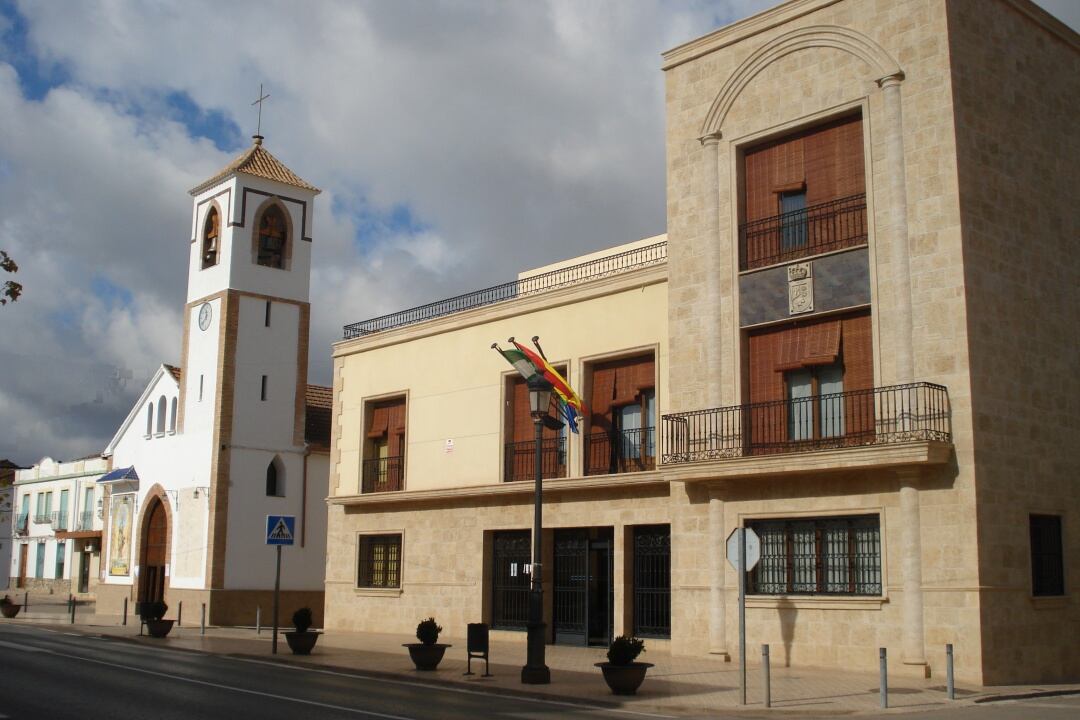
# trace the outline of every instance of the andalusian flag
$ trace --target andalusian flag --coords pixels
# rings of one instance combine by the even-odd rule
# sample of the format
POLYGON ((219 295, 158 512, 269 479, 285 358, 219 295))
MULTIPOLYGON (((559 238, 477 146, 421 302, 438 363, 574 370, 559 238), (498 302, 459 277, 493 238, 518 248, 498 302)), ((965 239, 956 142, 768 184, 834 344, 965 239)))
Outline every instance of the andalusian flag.
POLYGON ((495 343, 491 346, 498 351, 519 373, 527 382, 535 376, 540 374, 540 372, 524 353, 517 349, 511 350, 504 350, 495 343))

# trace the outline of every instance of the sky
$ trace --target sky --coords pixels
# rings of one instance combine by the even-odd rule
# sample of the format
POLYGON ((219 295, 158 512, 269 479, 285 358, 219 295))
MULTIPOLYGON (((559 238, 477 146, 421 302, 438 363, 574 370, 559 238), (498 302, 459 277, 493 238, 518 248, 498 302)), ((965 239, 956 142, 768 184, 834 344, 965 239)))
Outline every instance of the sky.
MULTIPOLYGON (((24 296, 0 310, 0 455, 27 466, 46 456, 65 460, 101 453, 162 361, 179 365, 191 208, 189 189, 216 172, 251 143, 260 82, 270 95, 261 117, 265 146, 302 178, 320 187, 314 218, 309 382, 330 384, 330 347, 346 324, 507 281, 518 271, 665 232, 664 95, 659 53, 775 4, 772 0, 719 0, 339 1, 237 0, 30 2, 0 0, 0 246, 17 260, 24 296)), ((1074 28, 1080 27, 1080 0, 1041 0, 1040 4, 1074 28)))

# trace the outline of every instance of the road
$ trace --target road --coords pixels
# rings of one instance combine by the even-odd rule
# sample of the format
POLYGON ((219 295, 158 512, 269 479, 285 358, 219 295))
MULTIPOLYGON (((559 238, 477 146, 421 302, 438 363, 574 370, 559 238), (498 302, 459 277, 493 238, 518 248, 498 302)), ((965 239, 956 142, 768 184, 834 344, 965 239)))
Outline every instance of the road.
POLYGON ((593 708, 581 705, 498 695, 473 690, 435 687, 403 679, 399 681, 223 656, 150 647, 126 641, 64 633, 26 626, 0 625, 0 718, 35 720, 77 720, 138 718, 142 720, 218 719, 227 720, 295 720, 299 718, 403 720, 477 718, 567 718, 597 720, 662 718, 666 716, 593 708))
MULTIPOLYGON (((300 718, 410 720, 476 718, 528 720, 556 717, 587 720, 648 720, 672 716, 589 706, 577 703, 525 698, 465 688, 439 687, 411 680, 369 677, 360 674, 149 646, 124 640, 87 636, 25 625, 4 624, 0 626, 0 720, 79 720, 138 718, 142 720, 204 719, 241 720, 293 720, 300 718)), ((965 704, 904 713, 913 720, 1072 720, 1080 716, 1080 696, 1072 695, 970 705, 965 704)), ((739 718, 788 715, 781 710, 757 711, 723 711, 697 717, 739 718)), ((859 718, 896 718, 895 714, 859 714, 859 718)), ((799 719, 810 718, 813 714, 802 711, 799 719)))

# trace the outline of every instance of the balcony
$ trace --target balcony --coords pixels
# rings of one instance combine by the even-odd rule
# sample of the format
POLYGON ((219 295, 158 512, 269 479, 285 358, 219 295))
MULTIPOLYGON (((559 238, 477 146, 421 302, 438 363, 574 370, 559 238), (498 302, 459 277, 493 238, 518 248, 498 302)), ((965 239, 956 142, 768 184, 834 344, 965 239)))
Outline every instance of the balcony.
MULTIPOLYGON (((506 443, 504 450, 504 482, 535 480, 536 445, 534 441, 506 443)), ((566 437, 543 440, 540 448, 542 479, 566 477, 566 437)))
POLYGON ((638 472, 656 469, 655 428, 648 427, 639 429, 627 430, 597 431, 591 433, 583 438, 583 444, 585 463, 584 470, 586 475, 600 475, 638 472))
POLYGON ((33 523, 38 524, 51 524, 53 514, 48 512, 45 513, 35 513, 33 516, 33 523))
POLYGON ((866 197, 864 193, 745 223, 739 226, 740 271, 745 271, 865 244, 867 240, 866 197))
POLYGON ((75 530, 81 532, 90 531, 94 530, 95 513, 92 509, 91 511, 84 511, 79 514, 75 530))
POLYGON ((63 531, 67 530, 69 521, 67 512, 52 512, 50 518, 49 522, 54 531, 63 531))
POLYGON ((400 327, 424 322, 449 315, 587 282, 618 274, 665 263, 667 258, 667 242, 661 242, 539 274, 402 311, 344 326, 343 339, 348 340, 400 327))
POLYGON ((400 491, 404 489, 403 482, 404 456, 394 456, 366 460, 362 462, 361 483, 361 494, 400 491))
POLYGON ((29 520, 29 515, 23 514, 16 518, 14 532, 16 536, 25 536, 28 534, 29 520))
POLYGON ((662 419, 664 447, 662 461, 665 465, 835 449, 904 444, 918 441, 951 443, 951 416, 947 388, 936 384, 916 383, 783 401, 751 404, 665 415, 662 419))

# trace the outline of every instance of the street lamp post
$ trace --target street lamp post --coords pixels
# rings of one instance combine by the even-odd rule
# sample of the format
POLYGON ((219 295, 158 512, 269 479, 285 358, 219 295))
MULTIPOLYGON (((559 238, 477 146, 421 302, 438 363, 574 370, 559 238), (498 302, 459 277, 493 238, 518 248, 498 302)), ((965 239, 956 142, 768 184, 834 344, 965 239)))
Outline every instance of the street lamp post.
POLYGON ((541 376, 535 376, 528 381, 531 414, 535 431, 535 470, 534 519, 532 549, 531 586, 529 597, 529 612, 527 628, 527 661, 521 672, 521 682, 525 684, 550 684, 550 671, 545 662, 545 624, 543 620, 542 553, 542 434, 548 414, 552 389, 551 383, 541 376))

